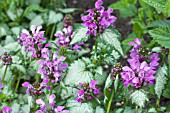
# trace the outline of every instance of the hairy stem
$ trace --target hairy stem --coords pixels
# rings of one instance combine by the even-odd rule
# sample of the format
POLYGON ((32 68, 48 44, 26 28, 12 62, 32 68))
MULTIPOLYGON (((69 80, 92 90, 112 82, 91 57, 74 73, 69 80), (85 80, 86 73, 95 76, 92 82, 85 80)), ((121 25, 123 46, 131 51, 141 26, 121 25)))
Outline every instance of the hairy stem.
POLYGON ((157 99, 156 104, 156 110, 159 111, 160 111, 160 99, 157 99))
POLYGON ((2 76, 2 81, 3 83, 5 79, 8 66, 9 65, 6 65, 3 77, 2 76))
POLYGON ((52 40, 54 33, 55 29, 55 25, 54 23, 52 30, 50 37, 50 40, 52 40))
POLYGON ((111 112, 110 111, 111 104, 114 96, 114 90, 113 88, 112 93, 107 107, 107 113, 111 112))
POLYGON ((95 48, 94 53, 95 53, 95 57, 97 57, 97 52, 98 40, 98 36, 96 36, 95 44, 95 48))
POLYGON ((137 104, 135 108, 136 112, 137 113, 138 113, 138 108, 137 104))
POLYGON ((54 87, 54 84, 52 84, 50 92, 50 96, 52 93, 52 91, 54 87))
POLYGON ((36 75, 36 82, 39 82, 39 77, 40 79, 38 72, 36 75))
POLYGON ((18 89, 21 77, 21 74, 19 74, 19 77, 14 91, 16 93, 18 89))

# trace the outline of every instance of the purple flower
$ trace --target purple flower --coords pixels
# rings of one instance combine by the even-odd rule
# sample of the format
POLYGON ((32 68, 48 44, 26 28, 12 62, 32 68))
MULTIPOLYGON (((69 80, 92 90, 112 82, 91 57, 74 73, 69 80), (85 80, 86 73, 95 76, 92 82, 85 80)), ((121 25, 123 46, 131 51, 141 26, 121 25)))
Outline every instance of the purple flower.
POLYGON ((126 86, 130 85, 135 87, 138 88, 145 84, 146 83, 153 86, 155 78, 154 74, 156 73, 156 69, 158 68, 159 62, 158 64, 159 58, 157 53, 155 53, 149 52, 148 49, 143 48, 141 45, 140 39, 138 38, 137 38, 133 40, 135 41, 133 42, 129 42, 129 45, 133 46, 132 50, 130 54, 131 59, 128 59, 128 62, 130 66, 125 66, 121 69, 123 70, 121 73, 122 79, 123 77, 124 86, 126 86))
POLYGON ((12 58, 10 54, 8 53, 10 52, 6 52, 3 54, 4 55, 0 57, 1 61, 2 59, 2 64, 5 65, 10 65, 12 62, 12 58))
POLYGON ((33 87, 29 82, 25 82, 21 85, 24 87, 27 87, 26 94, 30 94, 30 92, 33 88, 33 87))
POLYGON ((42 26, 38 26, 37 29, 35 25, 32 25, 30 28, 32 32, 32 36, 26 29, 23 29, 21 34, 20 36, 20 40, 19 38, 18 43, 25 47, 26 47, 25 52, 30 52, 32 53, 31 58, 40 58, 41 56, 42 45, 41 43, 45 41, 44 34, 45 31, 40 31, 42 28, 42 26))
POLYGON ((7 106, 3 107, 3 108, 2 112, 5 113, 12 113, 12 108, 11 108, 7 106))
POLYGON ((97 81, 96 80, 92 80, 89 85, 91 91, 92 89, 94 94, 98 94, 99 92, 99 91, 96 87, 97 81))
POLYGON ((83 102, 82 101, 84 98, 84 94, 85 94, 84 90, 78 90, 77 94, 78 92, 78 98, 75 99, 79 102, 83 102))
POLYGON ((39 99, 35 101, 37 102, 35 103, 40 104, 40 110, 45 111, 47 110, 47 107, 45 103, 42 99, 39 99))
POLYGON ((53 94, 51 94, 49 98, 49 103, 51 108, 54 109, 55 105, 54 99, 57 97, 53 94))
POLYGON ((24 82, 22 85, 23 87, 27 87, 26 94, 33 95, 38 95, 38 96, 42 94, 43 94, 44 87, 45 88, 47 88, 47 83, 51 80, 47 79, 44 79, 41 84, 37 82, 33 83, 33 85, 28 82, 24 82))
POLYGON ((63 22, 65 28, 69 27, 67 26, 72 26, 74 24, 73 17, 71 15, 67 14, 64 18, 62 22, 63 22))
POLYGON ((80 91, 79 89, 77 93, 78 95, 77 99, 76 97, 77 102, 82 102, 88 100, 92 100, 94 95, 97 95, 99 93, 99 89, 96 87, 97 83, 97 81, 96 80, 92 80, 89 84, 83 83, 79 83, 80 89, 80 91))
POLYGON ((111 9, 111 8, 106 11, 105 12, 105 8, 101 5, 103 4, 102 0, 97 0, 95 4, 95 10, 91 9, 87 10, 88 14, 89 15, 82 16, 82 18, 81 18, 83 21, 84 26, 88 27, 88 30, 86 34, 90 35, 91 34, 95 36, 98 34, 101 34, 103 30, 107 28, 112 25, 113 25, 114 21, 115 23, 116 18, 115 16, 111 16, 112 11, 113 13, 113 9, 111 9))
POLYGON ((59 107, 55 108, 54 112, 55 110, 55 113, 69 113, 69 111, 68 110, 64 110, 65 107, 63 106, 57 106, 59 107))
POLYGON ((63 32, 59 31, 56 32, 54 36, 59 37, 57 43, 59 46, 63 46, 68 47, 70 43, 71 39, 72 32, 73 28, 72 26, 68 26, 68 27, 63 29, 63 32))
POLYGON ((45 58, 47 59, 43 60, 38 60, 38 63, 41 64, 41 68, 38 71, 39 74, 42 74, 41 78, 44 79, 48 79, 48 83, 50 80, 52 83, 53 84, 57 82, 60 82, 62 78, 61 73, 63 73, 66 71, 63 69, 68 67, 68 64, 62 62, 65 61, 66 57, 60 56, 62 57, 59 57, 57 52, 56 51, 53 55, 53 57, 54 58, 50 59, 49 55, 45 55, 45 58))

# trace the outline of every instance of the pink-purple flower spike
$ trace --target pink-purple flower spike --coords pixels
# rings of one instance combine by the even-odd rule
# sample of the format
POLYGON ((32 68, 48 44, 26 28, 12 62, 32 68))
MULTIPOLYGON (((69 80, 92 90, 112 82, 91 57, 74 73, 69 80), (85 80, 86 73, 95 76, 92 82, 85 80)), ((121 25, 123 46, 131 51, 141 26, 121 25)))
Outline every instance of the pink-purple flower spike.
POLYGON ((156 77, 153 75, 156 73, 156 69, 157 69, 159 64, 158 62, 160 58, 159 58, 157 53, 148 52, 148 50, 147 49, 145 53, 145 51, 142 47, 141 42, 139 38, 134 39, 134 42, 129 42, 129 45, 133 46, 132 50, 130 54, 131 59, 128 59, 128 62, 130 66, 124 66, 122 69, 122 73, 121 73, 124 84, 124 86, 128 86, 130 85, 135 87, 138 88, 145 84, 146 83, 150 85, 153 85, 156 77), (142 48, 142 53, 141 53, 140 49, 141 50, 142 48))
POLYGON ((112 26, 116 20, 116 17, 111 15, 111 14, 113 11, 113 9, 109 8, 108 10, 104 10, 106 9, 101 5, 103 4, 102 0, 97 0, 95 4, 95 9, 91 9, 87 10, 88 14, 89 15, 82 16, 83 24, 84 26, 88 27, 88 30, 86 34, 90 35, 91 34, 95 36, 98 34, 101 34, 103 31, 104 30, 110 26, 112 26))

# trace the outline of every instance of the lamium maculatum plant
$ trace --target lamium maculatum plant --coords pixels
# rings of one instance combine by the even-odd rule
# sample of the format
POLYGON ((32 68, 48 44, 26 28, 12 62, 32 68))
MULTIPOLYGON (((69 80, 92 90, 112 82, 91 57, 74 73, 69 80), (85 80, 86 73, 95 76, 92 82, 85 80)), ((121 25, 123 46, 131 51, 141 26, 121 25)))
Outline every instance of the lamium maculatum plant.
MULTIPOLYGON (((62 5, 66 6, 64 2, 52 0, 47 2, 39 0, 24 1, 12 0, 13 1, 3 0, 1 5, 4 9, 0 9, 2 12, 2 17, 0 17, 0 38, 2 37, 0 44, 0 113, 90 113, 151 113, 170 112, 169 105, 166 106, 162 101, 169 98, 169 91, 170 84, 169 80, 170 56, 169 49, 170 35, 169 6, 170 2, 165 0, 165 2, 160 2, 148 0, 121 0, 107 8, 103 6, 106 4, 101 0, 96 0, 93 7, 84 12, 79 18, 75 18, 75 14, 70 12, 78 11, 82 13, 84 11, 77 8, 66 8, 62 9, 62 5), (133 32, 126 38, 119 33, 118 28, 122 34, 123 28, 121 19, 115 8, 119 10, 122 17, 134 16, 136 18, 127 24, 133 24, 133 32), (153 3, 163 7, 157 9, 153 3), (77 19, 81 20, 81 23, 77 23, 77 19), (3 19, 7 24, 1 23, 3 19), (8 27, 12 29, 3 30, 8 27), (22 8, 16 8, 20 6, 22 8), (139 6, 140 10, 137 10, 139 6), (148 11, 142 11, 147 9, 148 11), (127 10, 127 16, 125 14, 127 10), (160 21, 155 21, 157 19, 160 21)), ((167 103, 170 101, 167 99, 167 103)))

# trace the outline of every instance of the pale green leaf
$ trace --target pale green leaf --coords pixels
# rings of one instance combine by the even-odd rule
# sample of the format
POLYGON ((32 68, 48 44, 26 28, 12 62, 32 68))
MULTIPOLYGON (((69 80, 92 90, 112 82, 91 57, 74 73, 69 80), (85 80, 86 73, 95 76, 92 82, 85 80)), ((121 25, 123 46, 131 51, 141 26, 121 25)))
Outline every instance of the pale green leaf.
POLYGON ((79 103, 75 100, 68 100, 66 106, 69 110, 69 113, 94 113, 94 111, 92 107, 91 108, 92 105, 88 103, 79 103))
POLYGON ((92 74, 90 71, 86 70, 86 66, 85 62, 79 59, 80 60, 78 60, 71 64, 71 66, 70 66, 67 74, 65 78, 65 84, 74 85, 78 85, 80 82, 85 83, 89 83, 92 79, 93 75, 92 74))
POLYGON ((117 91, 119 80, 119 75, 116 75, 116 78, 114 82, 114 86, 115 92, 117 91))
POLYGON ((72 38, 72 40, 70 44, 75 44, 79 42, 84 42, 88 40, 89 36, 89 35, 86 34, 86 33, 88 29, 87 27, 82 26, 78 28, 75 32, 72 38))
POLYGON ((165 63, 162 67, 158 67, 160 68, 158 69, 156 75, 157 79, 156 77, 155 90, 155 92, 157 95, 160 100, 161 95, 163 91, 163 89, 164 89, 168 79, 167 78, 168 73, 168 69, 165 63))
POLYGON ((120 41, 118 40, 120 37, 120 35, 115 31, 108 29, 107 29, 103 32, 102 36, 103 40, 104 41, 108 44, 109 44, 115 48, 118 52, 120 52, 121 55, 123 55, 123 52, 120 41))
POLYGON ((50 10, 49 15, 48 24, 47 25, 55 24, 56 23, 62 20, 63 18, 63 14, 54 12, 55 11, 50 10))
POLYGON ((38 26, 43 24, 44 22, 44 21, 40 15, 38 15, 32 19, 30 23, 30 27, 31 25, 35 25, 38 26))
POLYGON ((14 101, 11 107, 12 109, 12 113, 19 113, 20 111, 20 104, 19 104, 15 101, 14 101))
POLYGON ((142 90, 137 90, 133 92, 130 96, 130 97, 132 101, 132 103, 134 103, 140 107, 144 107, 145 106, 145 102, 149 100, 148 99, 144 91, 142 90))
POLYGON ((29 105, 23 105, 21 108, 21 109, 23 112, 24 113, 30 113, 30 109, 29 105))
POLYGON ((17 68, 16 69, 24 74, 26 74, 26 68, 22 65, 17 64, 12 64, 11 67, 13 69, 17 68))
POLYGON ((17 43, 19 42, 13 42, 11 43, 10 43, 4 46, 3 48, 10 51, 16 51, 20 48, 18 47, 22 47, 17 43), (18 49, 17 50, 17 48, 18 48, 18 49))
POLYGON ((81 10, 77 8, 69 8, 61 9, 59 8, 58 10, 63 13, 67 13, 66 14, 68 13, 72 13, 78 10, 81 10))
POLYGON ((97 106, 95 112, 96 113, 105 113, 104 109, 99 106, 97 106))

